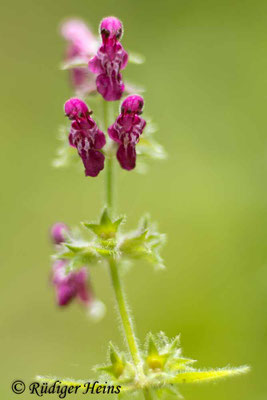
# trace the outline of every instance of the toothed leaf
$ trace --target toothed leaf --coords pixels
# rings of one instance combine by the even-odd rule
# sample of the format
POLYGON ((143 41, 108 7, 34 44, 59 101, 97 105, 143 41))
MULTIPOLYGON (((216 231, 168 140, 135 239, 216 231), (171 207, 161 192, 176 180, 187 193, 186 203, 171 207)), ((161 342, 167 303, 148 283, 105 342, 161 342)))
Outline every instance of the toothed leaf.
POLYGON ((196 370, 188 372, 184 372, 180 373, 173 378, 171 378, 168 382, 173 384, 176 383, 195 383, 199 382, 215 380, 226 377, 237 375, 248 372, 249 368, 245 366, 244 367, 234 368, 227 368, 214 370, 202 371, 196 370))
POLYGON ((122 222, 124 218, 122 217, 117 219, 113 221, 112 220, 109 215, 108 210, 105 208, 101 216, 99 224, 89 223, 84 223, 84 226, 90 230, 96 235, 100 238, 106 240, 115 238, 116 235, 120 225, 122 222))
POLYGON ((120 250, 123 255, 133 259, 142 259, 147 261, 151 263, 156 266, 162 266, 162 259, 159 254, 160 249, 165 240, 165 235, 160 234, 156 231, 154 226, 149 223, 147 217, 141 219, 138 229, 124 236, 120 244, 120 250))

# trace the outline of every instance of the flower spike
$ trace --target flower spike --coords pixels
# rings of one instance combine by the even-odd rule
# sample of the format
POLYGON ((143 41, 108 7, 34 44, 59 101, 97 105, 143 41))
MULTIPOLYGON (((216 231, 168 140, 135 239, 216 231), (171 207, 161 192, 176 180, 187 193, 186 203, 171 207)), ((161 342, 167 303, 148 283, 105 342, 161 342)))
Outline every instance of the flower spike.
POLYGON ((76 147, 85 167, 85 175, 93 177, 97 176, 104 167, 104 156, 100 151, 106 143, 105 134, 101 131, 100 131, 94 120, 90 117, 91 113, 85 103, 79 99, 75 98, 71 98, 66 102, 64 107, 66 116, 72 121, 69 137, 69 142, 71 146, 76 147))
POLYGON ((102 40, 102 44, 99 49, 95 57, 89 61, 89 69, 92 73, 97 74, 96 84, 98 92, 102 95, 105 100, 110 101, 120 100, 125 88, 120 71, 126 67, 128 60, 128 55, 122 46, 119 41, 122 35, 122 24, 116 17, 108 17, 103 19, 100 25, 100 32, 102 40))
POLYGON ((139 141, 139 139, 146 125, 146 121, 140 117, 144 106, 144 101, 142 97, 138 95, 131 95, 124 100, 121 106, 121 113, 113 125, 109 127, 108 132, 110 138, 118 143, 119 145, 117 153, 117 158, 122 168, 128 170, 135 168, 136 162, 136 145, 139 141))

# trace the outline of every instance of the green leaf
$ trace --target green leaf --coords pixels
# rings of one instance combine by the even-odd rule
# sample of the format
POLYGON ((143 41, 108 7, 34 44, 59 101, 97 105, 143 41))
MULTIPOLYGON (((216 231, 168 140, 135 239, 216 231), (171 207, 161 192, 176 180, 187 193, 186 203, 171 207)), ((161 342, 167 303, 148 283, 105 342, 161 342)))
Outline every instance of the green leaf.
POLYGON ((140 139, 136 147, 137 154, 139 155, 139 158, 142 162, 148 158, 160 160, 164 159, 168 156, 162 145, 157 142, 154 138, 154 133, 158 130, 157 126, 153 123, 149 117, 144 116, 144 118, 147 122, 144 132, 140 137, 140 139))
POLYGON ((129 62, 135 64, 143 64, 145 61, 145 57, 142 55, 135 52, 129 52, 129 62))
POLYGON ((83 58, 77 57, 75 58, 71 58, 73 59, 64 62, 60 65, 60 69, 63 70, 67 70, 75 68, 88 68, 88 62, 86 62, 83 58))
POLYGON ((101 366, 97 367, 97 370, 106 372, 111 375, 112 375, 116 378, 118 378, 123 374, 125 366, 125 362, 122 359, 117 351, 114 347, 112 343, 110 341, 109 350, 109 356, 111 363, 111 365, 101 366))
POLYGON ((74 244, 70 243, 64 243, 65 248, 66 247, 74 253, 83 252, 81 251, 86 251, 88 248, 88 246, 84 245, 79 245, 75 244, 75 241, 74 244))
POLYGON ((68 141, 69 127, 62 125, 61 127, 60 125, 58 139, 60 143, 58 150, 57 148, 56 156, 52 162, 52 166, 56 168, 66 167, 70 165, 76 165, 82 168, 79 158, 77 155, 77 150, 70 146, 68 141))
MULTIPOLYGON (((108 356, 110 360, 111 364, 99 366, 96 367, 95 370, 105 372, 113 377, 115 383, 122 384, 134 383, 135 371, 135 367, 131 363, 127 361, 124 353, 119 353, 117 349, 113 345, 110 341, 108 352, 108 356)), ((124 390, 134 390, 129 388, 124 388, 124 390)))
POLYGON ((164 159, 168 156, 167 155, 162 145, 161 145, 153 139, 149 137, 144 134, 144 135, 140 137, 140 140, 136 147, 137 153, 139 156, 152 158, 153 159, 164 159))
POLYGON ((177 357, 178 358, 174 358, 169 364, 169 369, 173 371, 183 370, 187 368, 187 366, 192 364, 196 362, 196 360, 190 359, 189 358, 177 357))
POLYGON ((166 363, 171 353, 163 351, 161 347, 160 346, 160 351, 158 347, 156 338, 150 333, 149 333, 146 340, 147 344, 146 343, 147 351, 146 363, 149 368, 153 370, 163 370, 166 363))
POLYGON ((180 335, 177 335, 172 341, 169 346, 169 351, 173 351, 177 350, 180 346, 180 335))
POLYGON ((148 340, 147 338, 148 343, 147 345, 148 349, 147 354, 148 352, 148 356, 154 355, 158 355, 159 353, 153 336, 150 332, 148 335, 148 340))
POLYGON ((115 238, 120 225, 124 219, 124 217, 121 217, 113 221, 112 220, 109 215, 107 208, 105 208, 101 216, 99 224, 91 223, 84 223, 84 226, 90 230, 96 235, 100 238, 106 240, 115 238))
POLYGON ((145 87, 141 86, 142 85, 137 85, 134 83, 128 80, 126 80, 125 83, 125 94, 130 95, 134 94, 138 94, 142 95, 146 90, 145 87))
POLYGON ((124 236, 120 242, 119 250, 121 251, 122 255, 132 259, 136 259, 145 260, 154 265, 162 267, 162 259, 159 254, 159 251, 165 241, 165 235, 159 234, 156 229, 154 225, 150 223, 148 217, 146 216, 141 219, 138 229, 124 236))
POLYGON ((241 374, 249 372, 249 367, 244 366, 237 368, 226 368, 214 370, 201 371, 201 370, 186 371, 180 373, 174 377, 169 379, 168 383, 174 384, 183 383, 194 383, 206 381, 216 380, 222 378, 241 374))
POLYGON ((112 364, 112 365, 119 364, 123 364, 121 357, 120 357, 118 352, 114 347, 112 343, 113 342, 110 342, 109 347, 109 354, 110 360, 112 364))
POLYGON ((63 259, 68 260, 68 269, 71 270, 76 269, 85 265, 94 264, 97 262, 100 255, 96 250, 94 243, 77 240, 69 237, 69 241, 62 244, 59 249, 58 252, 55 256, 56 259, 63 259))

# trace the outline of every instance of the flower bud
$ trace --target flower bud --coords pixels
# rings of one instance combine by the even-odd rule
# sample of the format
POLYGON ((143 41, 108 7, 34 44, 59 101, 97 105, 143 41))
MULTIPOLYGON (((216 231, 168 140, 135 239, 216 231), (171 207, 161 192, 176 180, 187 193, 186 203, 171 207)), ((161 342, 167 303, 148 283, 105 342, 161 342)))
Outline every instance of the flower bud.
POLYGON ((69 231, 69 229, 64 223, 58 222, 53 225, 51 229, 51 235, 52 239, 55 244, 60 244, 66 240, 66 235, 69 231))

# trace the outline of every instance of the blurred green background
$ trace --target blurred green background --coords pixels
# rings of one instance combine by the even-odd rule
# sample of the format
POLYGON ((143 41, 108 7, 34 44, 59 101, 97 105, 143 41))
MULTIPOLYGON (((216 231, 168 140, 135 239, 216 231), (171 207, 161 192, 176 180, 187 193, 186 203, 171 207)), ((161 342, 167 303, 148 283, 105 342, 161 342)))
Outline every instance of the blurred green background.
POLYGON ((12 380, 21 378, 29 384, 37 373, 86 379, 92 376, 90 366, 105 361, 107 342, 111 340, 122 348, 124 344, 120 335, 108 273, 102 268, 94 271, 93 276, 97 294, 107 305, 107 317, 95 326, 85 318, 83 309, 76 304, 62 311, 54 305, 54 292, 49 286, 51 244, 48 239, 48 229, 53 222, 60 220, 72 226, 85 219, 96 219, 102 206, 104 173, 97 179, 86 178, 75 170, 52 170, 51 163, 58 143, 56 138, 58 126, 63 121, 62 104, 72 93, 67 81, 67 74, 57 69, 62 57, 64 44, 57 32, 60 21, 67 16, 83 17, 96 31, 101 17, 113 14, 122 19, 125 29, 123 46, 146 55, 147 62, 142 66, 129 66, 124 75, 133 81, 146 86, 146 110, 160 126, 157 138, 169 152, 169 159, 164 162, 152 162, 147 176, 120 171, 118 195, 118 210, 128 215, 128 227, 133 227, 144 212, 149 211, 169 240, 163 252, 168 270, 154 273, 150 266, 138 264, 124 277, 129 301, 134 314, 139 337, 142 341, 149 330, 156 332, 163 330, 170 336, 180 333, 185 356, 199 360, 199 367, 210 367, 248 364, 252 366, 251 374, 216 383, 180 387, 187 400, 250 400, 266 399, 267 317, 267 262, 266 239, 267 225, 266 202, 267 145, 266 141, 267 57, 266 1, 226 0, 105 1, 81 0, 9 0, 1 5, 1 165, 1 325, 1 398, 16 399, 10 388, 12 380))

